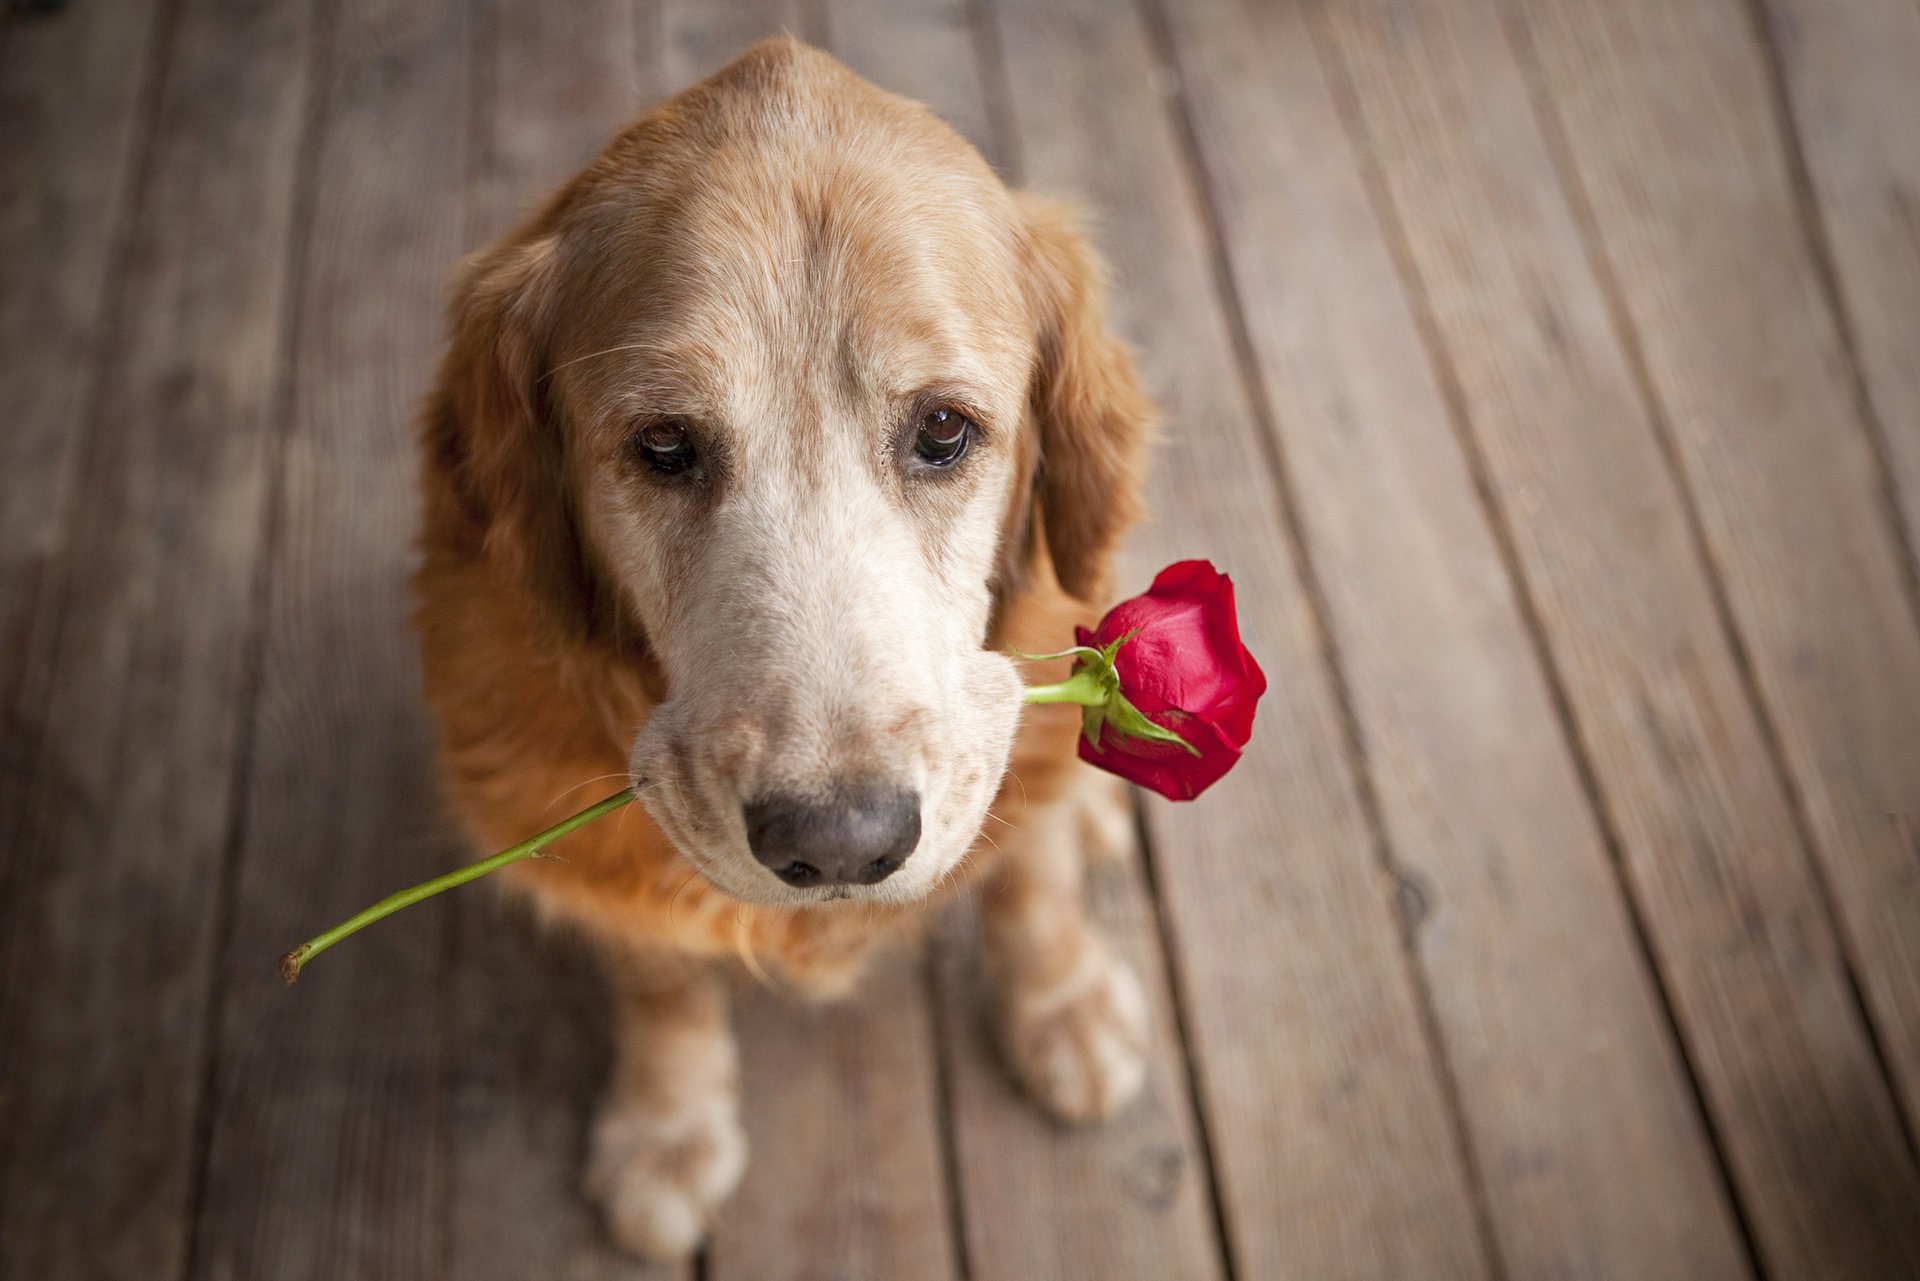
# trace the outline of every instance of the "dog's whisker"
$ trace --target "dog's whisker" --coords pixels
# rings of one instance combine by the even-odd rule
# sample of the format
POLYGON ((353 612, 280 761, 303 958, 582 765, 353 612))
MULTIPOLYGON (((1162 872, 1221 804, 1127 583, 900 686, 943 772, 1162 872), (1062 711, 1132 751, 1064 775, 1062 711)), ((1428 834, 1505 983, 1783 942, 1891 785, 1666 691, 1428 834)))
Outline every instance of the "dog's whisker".
POLYGON ((561 362, 541 376, 539 381, 544 382, 549 380, 562 370, 578 363, 604 356, 632 351, 657 350, 660 344, 651 342, 638 342, 619 345, 590 353, 561 362))
POLYGON ((760 965, 753 951, 751 935, 752 925, 745 919, 746 905, 737 903, 734 911, 735 947, 745 968, 765 987, 771 989, 773 985, 771 978, 760 965))
MULTIPOLYGON (((951 884, 958 880, 959 876, 970 860, 970 853, 963 853, 961 857, 940 879, 934 888, 935 893, 943 891, 951 884)), ((971 885, 965 889, 971 890, 971 885)))
POLYGON ((678 924, 678 914, 681 898, 699 877, 699 870, 695 868, 690 870, 687 876, 676 890, 670 902, 669 917, 671 923, 678 924))
POLYGON ((578 791, 595 783, 617 778, 623 778, 627 776, 623 771, 604 774, 584 780, 561 791, 546 803, 545 809, 551 811, 560 801, 578 791))

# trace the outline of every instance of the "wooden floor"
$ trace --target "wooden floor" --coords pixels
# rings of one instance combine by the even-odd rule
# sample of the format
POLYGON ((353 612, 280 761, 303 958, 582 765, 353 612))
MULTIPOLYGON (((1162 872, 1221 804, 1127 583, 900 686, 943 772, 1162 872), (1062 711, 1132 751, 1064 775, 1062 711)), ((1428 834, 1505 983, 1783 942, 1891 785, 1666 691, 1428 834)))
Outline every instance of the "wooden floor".
POLYGON ((100 1279, 951 1278, 1896 1278, 1920 1274, 1920 600, 1920 5, 1913 0, 820 0, 765 4, 590 0, 78 0, 0 20, 0 1277, 100 1279), (752 995, 741 1015, 753 1167, 709 1250, 689 1269, 644 1270, 610 1253, 576 1190, 584 1118, 609 1052, 591 969, 470 890, 364 935, 290 996, 272 959, 314 927, 462 857, 435 814, 403 585, 412 515, 409 419, 436 348, 447 272, 650 102, 782 27, 940 109, 1014 179, 1089 203, 1116 271, 1117 313, 1169 409, 1170 427, 1124 582, 1189 553, 1229 566, 1272 687, 1248 762, 1200 805, 1144 805, 1144 865, 1100 886, 1101 909, 1151 982, 1160 1027, 1149 1100, 1104 1130, 1061 1132, 1023 1105, 986 1039, 966 921, 832 1011, 752 995))

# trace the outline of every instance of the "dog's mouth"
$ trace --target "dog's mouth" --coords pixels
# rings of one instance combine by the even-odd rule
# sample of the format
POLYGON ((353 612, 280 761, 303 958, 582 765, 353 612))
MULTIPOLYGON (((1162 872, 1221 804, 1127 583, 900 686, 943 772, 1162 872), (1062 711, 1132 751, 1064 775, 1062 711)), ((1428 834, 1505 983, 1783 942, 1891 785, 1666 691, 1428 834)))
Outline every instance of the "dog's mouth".
POLYGON ((941 699, 901 691, 860 704, 769 701, 764 712, 748 713, 733 699, 699 706, 696 697, 670 698, 655 707, 634 741, 629 768, 642 804, 679 853, 719 892, 748 905, 789 907, 851 902, 905 904, 929 899, 966 859, 980 835, 1010 756, 1021 707, 1019 673, 1005 657, 980 650, 952 666, 941 699))
MULTIPOLYGON (((917 799, 911 848, 893 849, 881 874, 874 874, 871 848, 850 851, 833 872, 831 843, 801 852, 829 871, 797 876, 788 857, 753 843, 742 806, 720 800, 734 793, 722 780, 703 776, 687 752, 656 746, 643 732, 634 752, 637 798, 683 858, 718 891, 739 902, 757 907, 803 907, 850 903, 902 905, 929 899, 964 861, 985 822, 990 795, 977 786, 958 790, 937 780, 917 799)), ((856 842, 875 839, 860 830, 860 820, 841 820, 842 826, 856 842)))
POLYGON ((985 817, 968 831, 962 832, 959 824, 940 824, 926 835, 903 861, 898 871, 872 883, 790 884, 756 857, 738 829, 722 834, 723 823, 698 817, 701 801, 684 790, 651 782, 639 794, 639 799, 682 857, 716 890, 743 904, 758 907, 810 907, 852 903, 904 905, 930 898, 965 858, 985 817))

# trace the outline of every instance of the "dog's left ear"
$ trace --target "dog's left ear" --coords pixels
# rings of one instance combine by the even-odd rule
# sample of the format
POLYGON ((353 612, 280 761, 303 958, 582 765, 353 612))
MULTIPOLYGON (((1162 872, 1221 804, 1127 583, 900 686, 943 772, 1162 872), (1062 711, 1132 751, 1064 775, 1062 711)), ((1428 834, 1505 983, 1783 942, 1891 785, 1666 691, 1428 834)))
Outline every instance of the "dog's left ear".
POLYGON ((1038 436, 1037 459, 1032 461, 1031 502, 1024 529, 1009 552, 1024 562, 1006 574, 1012 580, 1039 556, 1038 537, 1042 536, 1056 579, 1071 596, 1094 603, 1106 592, 1109 564, 1117 539, 1138 514, 1141 455, 1156 422, 1156 411, 1141 386, 1130 352, 1108 329, 1104 312, 1104 268, 1068 208, 1021 193, 1015 198, 1023 216, 1024 267, 1039 352, 1029 396, 1038 436))
POLYGON ((459 279, 450 311, 450 343, 424 425, 429 482, 449 486, 464 516, 477 527, 486 558, 528 608, 529 619, 544 642, 584 642, 597 630, 601 604, 577 531, 566 476, 564 440, 545 383, 545 355, 560 252, 554 237, 535 234, 515 237, 468 262, 459 279))

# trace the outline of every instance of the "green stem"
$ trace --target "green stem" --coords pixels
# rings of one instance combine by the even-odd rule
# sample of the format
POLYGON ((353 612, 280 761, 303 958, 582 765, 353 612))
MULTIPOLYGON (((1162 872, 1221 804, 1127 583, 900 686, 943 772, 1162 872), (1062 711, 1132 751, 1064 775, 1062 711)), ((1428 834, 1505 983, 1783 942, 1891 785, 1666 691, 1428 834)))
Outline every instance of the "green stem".
POLYGON ((375 921, 419 901, 492 872, 511 863, 539 854, 546 845, 633 801, 634 793, 625 789, 488 858, 390 896, 301 945, 281 958, 281 974, 288 987, 296 982, 306 964, 323 951, 375 921))
MULTIPOLYGON (((374 922, 415 903, 488 874, 514 862, 539 855, 546 845, 633 801, 634 793, 623 790, 488 858, 390 896, 285 954, 280 960, 281 975, 289 987, 297 981, 305 965, 322 952, 374 922)), ((1187 746, 1178 736, 1150 722, 1130 707, 1110 686, 1111 653, 1078 646, 1053 657, 1078 656, 1088 659, 1063 682, 1026 688, 1022 697, 1025 704, 1069 703, 1091 708, 1118 706, 1131 733, 1187 746)))
POLYGON ((1023 693, 1023 702, 1027 704, 1072 703, 1084 706, 1101 706, 1109 700, 1109 693, 1089 666, 1077 669, 1067 680, 1055 684, 1027 687, 1023 693))

